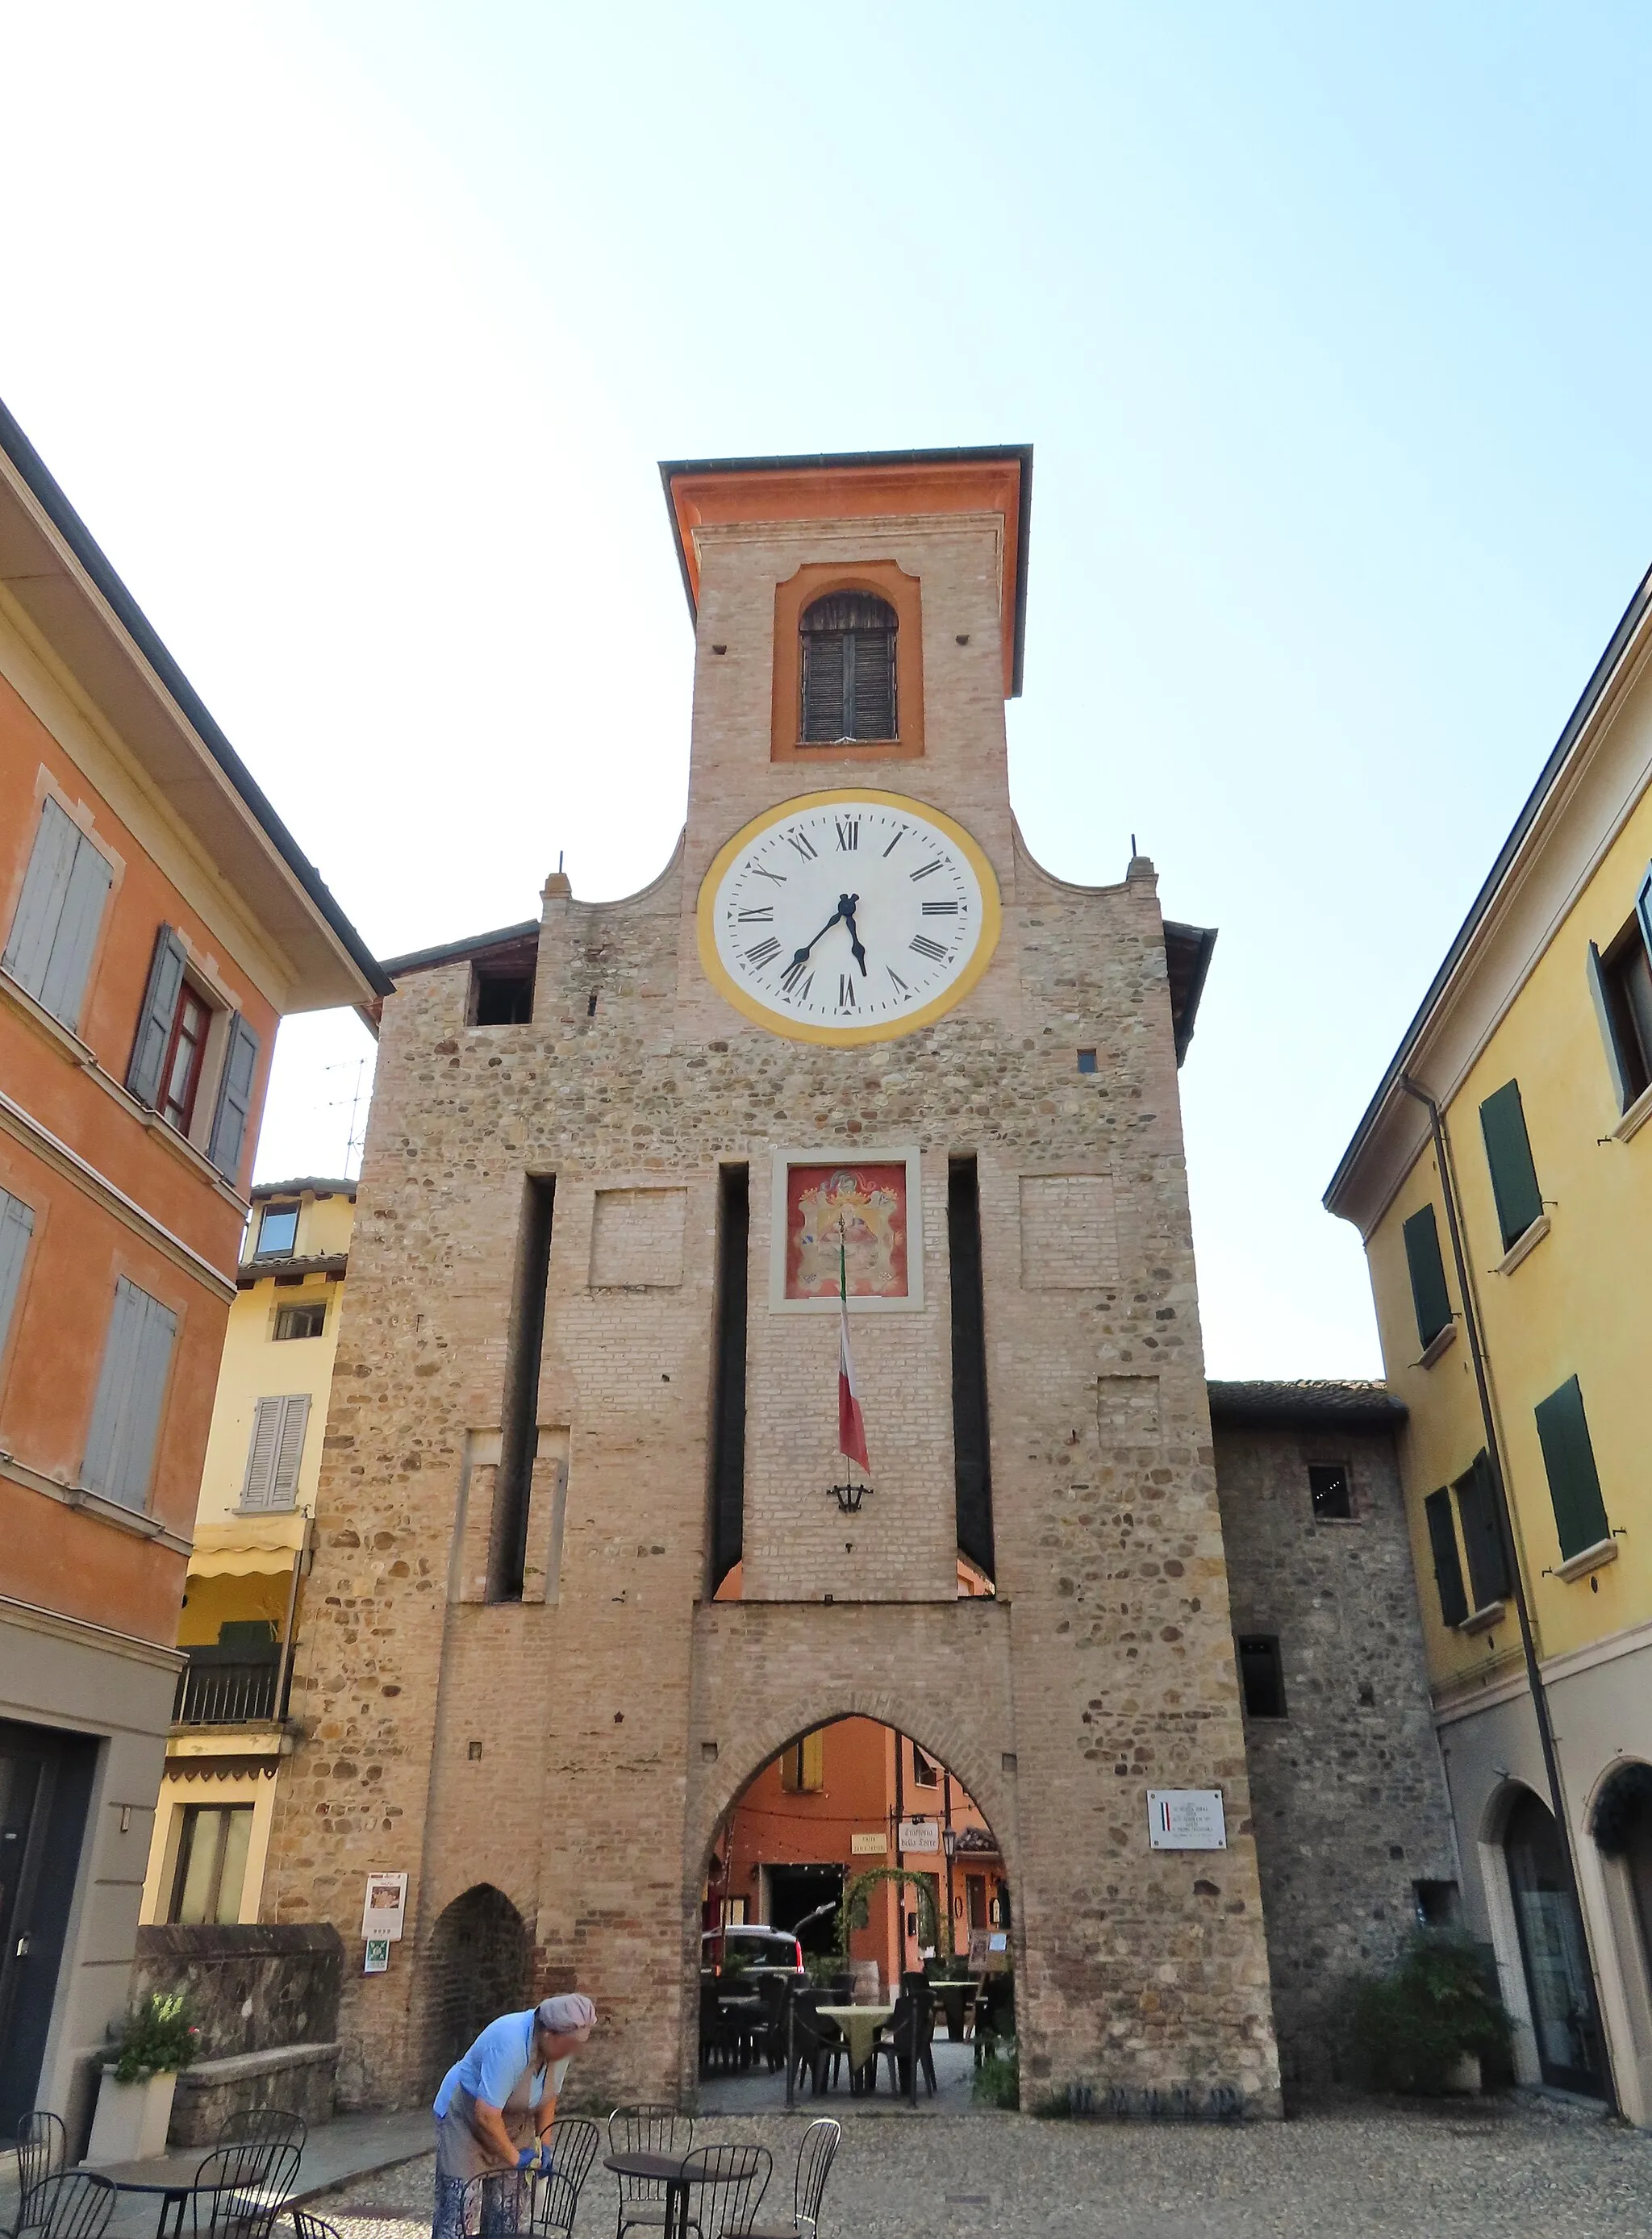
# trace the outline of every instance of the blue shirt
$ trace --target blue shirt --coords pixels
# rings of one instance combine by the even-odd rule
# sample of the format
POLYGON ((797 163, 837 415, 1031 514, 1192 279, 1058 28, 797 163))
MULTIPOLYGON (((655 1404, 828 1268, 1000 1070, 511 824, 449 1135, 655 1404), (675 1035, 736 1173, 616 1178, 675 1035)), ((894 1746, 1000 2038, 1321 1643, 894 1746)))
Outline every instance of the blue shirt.
MULTIPOLYGON (((463 2087, 475 2100, 502 2109, 530 2064, 536 2011, 508 2014, 486 2026, 466 2053, 444 2076, 432 2108, 436 2117, 445 2116, 456 2088, 463 2087)), ((544 2095, 549 2079, 553 2093, 559 2088, 566 2061, 558 2061, 550 2070, 541 2069, 530 2078, 528 2105, 536 2106, 544 2095)))

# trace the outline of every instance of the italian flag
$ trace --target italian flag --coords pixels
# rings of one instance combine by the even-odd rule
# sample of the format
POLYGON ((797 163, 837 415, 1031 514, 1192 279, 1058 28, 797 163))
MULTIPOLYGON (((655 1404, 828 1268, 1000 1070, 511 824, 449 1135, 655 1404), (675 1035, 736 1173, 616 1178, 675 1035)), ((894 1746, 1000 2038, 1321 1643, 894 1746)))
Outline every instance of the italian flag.
POLYGON ((841 1452, 864 1471, 870 1472, 863 1416, 855 1385, 847 1309, 846 1256, 843 1240, 840 1231, 840 1362, 838 1385, 839 1444, 841 1452))

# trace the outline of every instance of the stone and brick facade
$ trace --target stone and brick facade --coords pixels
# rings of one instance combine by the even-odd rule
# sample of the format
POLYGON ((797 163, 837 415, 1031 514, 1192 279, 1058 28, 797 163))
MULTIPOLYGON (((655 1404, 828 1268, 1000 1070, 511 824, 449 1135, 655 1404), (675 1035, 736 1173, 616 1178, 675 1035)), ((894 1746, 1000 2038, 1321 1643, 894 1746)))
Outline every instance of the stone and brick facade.
POLYGON ((539 920, 392 965, 292 1696, 303 1738, 282 1776, 265 1886, 269 1917, 334 1922, 356 1955, 366 1873, 410 1871, 408 1933, 383 1976, 346 1975, 341 2090, 351 2103, 411 2101, 448 2052, 456 1945, 500 1891, 526 1925, 534 1984, 589 1989, 604 2018, 571 2083, 594 2100, 692 2093, 700 1891, 716 1828, 746 1782, 788 1740, 852 1712, 892 1724, 956 1772, 991 1821, 1012 1887, 1023 2071, 1030 2084, 1233 2085, 1262 2114, 1280 2105, 1269 1967, 1202 1362, 1176 1081, 1209 938, 1163 924, 1147 860, 1111 887, 1063 884, 1029 859, 1009 807, 1003 701, 1018 670, 1026 458, 953 455, 679 472, 669 478, 697 622, 688 825, 659 879, 621 902, 583 904, 553 875, 539 920), (974 835, 1003 895, 1003 932, 986 972, 949 1012, 906 1034, 846 1047, 772 1033, 729 1006, 703 969, 695 914, 707 867, 739 827, 816 786, 860 784, 935 807, 974 835), (923 1301, 911 1311, 852 1316, 875 1492, 853 1517, 835 1503, 836 1318, 773 1310, 770 1179, 776 1159, 835 1160, 916 1146, 923 1301), (890 570, 921 585, 922 748, 787 745, 774 682, 778 594, 800 568, 890 570), (959 1598, 949 1173, 967 1159, 976 1179, 996 1596, 959 1598), (711 1560, 720 1245, 731 1166, 747 1173, 740 1598, 711 1560), (1149 1849, 1147 1788, 1221 1788, 1229 1846, 1219 1855, 1149 1849), (516 1023, 474 1024, 490 963, 517 972, 534 975, 516 1023), (517 1566, 502 1561, 517 1485, 526 1495, 517 1566))

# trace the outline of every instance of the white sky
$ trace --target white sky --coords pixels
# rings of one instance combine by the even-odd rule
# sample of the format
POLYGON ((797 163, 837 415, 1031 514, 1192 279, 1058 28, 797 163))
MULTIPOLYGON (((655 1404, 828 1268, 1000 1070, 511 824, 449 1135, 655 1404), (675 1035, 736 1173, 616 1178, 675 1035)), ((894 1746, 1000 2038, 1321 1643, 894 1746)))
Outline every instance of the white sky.
MULTIPOLYGON (((1222 929, 1184 1087, 1209 1365, 1217 1374, 1366 1373, 1377 1365, 1362 1253, 1318 1196, 1402 1029, 1649 557, 1648 468, 1642 455, 1649 19, 1635 10, 901 6, 880 13, 875 70, 858 40, 823 52, 817 12, 746 5, 199 5, 0 3, 7 265, 0 303, 0 390, 366 939, 383 955, 529 916, 560 848, 582 896, 632 891, 662 867, 683 814, 691 646, 656 470, 662 456, 1023 441, 1036 444, 1026 698, 1011 708, 1012 785, 1034 854, 1070 880, 1121 876, 1133 830, 1157 862, 1167 914, 1222 929)), ((364 1034, 348 1017, 284 1027, 259 1173, 336 1169, 364 1034)))

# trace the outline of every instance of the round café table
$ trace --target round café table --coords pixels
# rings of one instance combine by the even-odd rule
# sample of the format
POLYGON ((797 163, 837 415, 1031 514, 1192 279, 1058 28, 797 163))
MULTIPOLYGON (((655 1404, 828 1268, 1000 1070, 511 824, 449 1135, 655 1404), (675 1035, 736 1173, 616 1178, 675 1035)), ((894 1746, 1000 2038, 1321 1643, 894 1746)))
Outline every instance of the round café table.
POLYGON ((192 2176, 185 2178, 176 2172, 163 2176, 155 2159, 83 2165, 91 2173, 105 2177, 123 2194, 154 2196, 159 2202, 155 2239, 183 2239, 185 2206, 198 2190, 214 2191, 217 2187, 197 2187, 192 2176))
POLYGON ((836 2024, 847 2045, 851 2078, 862 2073, 874 2056, 878 2030, 892 2016, 895 2010, 892 2003, 877 2004, 821 2004, 816 2010, 818 2016, 836 2024))
MULTIPOLYGON (((665 2189, 665 2217, 663 2239, 686 2239, 688 2229, 688 2196, 691 2186, 684 2173, 686 2163, 695 2157, 693 2151, 679 2156, 640 2150, 619 2152, 604 2157, 604 2167, 618 2176, 662 2183, 665 2189)), ((749 2167, 703 2176, 696 2181, 709 2184, 736 2183, 751 2174, 749 2167)))

